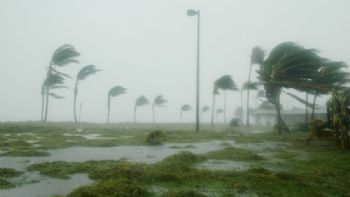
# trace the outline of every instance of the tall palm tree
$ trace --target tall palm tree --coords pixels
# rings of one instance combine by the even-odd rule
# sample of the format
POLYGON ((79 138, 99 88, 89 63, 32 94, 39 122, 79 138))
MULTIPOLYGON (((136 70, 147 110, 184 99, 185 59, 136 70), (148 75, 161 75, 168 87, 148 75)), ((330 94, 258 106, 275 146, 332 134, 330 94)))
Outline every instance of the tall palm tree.
POLYGON ((150 103, 148 99, 144 96, 143 95, 139 97, 138 97, 135 102, 134 111, 134 121, 136 124, 136 115, 137 107, 142 107, 140 106, 148 105, 150 103))
POLYGON ((79 81, 81 81, 85 79, 89 76, 94 74, 102 70, 98 69, 93 65, 87 65, 80 69, 80 70, 77 75, 75 84, 74 93, 74 102, 73 106, 74 116, 75 123, 79 122, 78 121, 76 113, 76 103, 78 91, 78 87, 79 81))
MULTIPOLYGON (((239 90, 236 85, 234 81, 230 75, 225 75, 221 77, 214 82, 213 99, 213 103, 212 110, 215 110, 215 95, 219 94, 218 93, 218 89, 219 91, 220 89, 224 91, 224 122, 226 122, 226 91, 228 90, 235 91, 239 90)), ((213 124, 213 116, 212 118, 212 126, 213 124)))
MULTIPOLYGON (((75 49, 72 45, 66 44, 63 45, 57 49, 55 51, 51 58, 48 68, 46 79, 49 81, 53 74, 56 74, 62 76, 67 77, 69 76, 65 74, 58 71, 56 67, 62 67, 71 63, 78 63, 78 61, 76 58, 80 55, 75 49)), ((43 101, 43 103, 46 102, 44 118, 42 120, 47 121, 48 112, 49 100, 50 93, 50 89, 52 89, 52 86, 50 87, 49 83, 45 83, 44 90, 41 91, 45 93, 46 101, 43 101)))
POLYGON ((205 105, 207 106, 203 106, 201 112, 201 119, 203 119, 203 114, 209 111, 210 110, 209 106, 205 105))
POLYGON ((250 90, 258 90, 258 85, 260 85, 256 82, 248 81, 244 83, 241 90, 241 97, 242 99, 242 94, 243 90, 247 90, 247 99, 246 104, 247 102, 246 109, 246 115, 247 113, 246 120, 246 124, 248 128, 250 125, 250 112, 249 107, 250 109, 249 105, 250 101, 249 94, 250 90))
POLYGON ((111 97, 115 97, 126 93, 126 88, 125 88, 121 86, 115 86, 108 91, 108 96, 107 109, 108 107, 107 116, 107 123, 109 123, 110 111, 111 101, 111 97))
POLYGON ((152 107, 153 123, 155 123, 155 107, 159 106, 160 107, 165 107, 164 104, 168 102, 167 101, 162 95, 158 95, 153 101, 152 107))
POLYGON ((318 75, 321 65, 329 60, 320 57, 315 49, 307 49, 293 42, 286 42, 278 45, 272 50, 268 57, 264 62, 258 72, 259 78, 263 83, 265 88, 267 99, 275 106, 277 114, 277 130, 279 133, 284 132, 288 132, 289 130, 282 118, 280 111, 280 96, 282 88, 291 88, 302 91, 311 92, 317 90, 326 90, 328 88, 316 82, 315 79, 318 75))
POLYGON ((180 120, 182 123, 182 113, 186 111, 190 111, 192 108, 190 105, 186 104, 185 104, 181 107, 180 112, 180 120))
POLYGON ((222 108, 220 108, 216 110, 216 122, 218 122, 218 115, 225 112, 226 111, 222 108))
MULTIPOLYGON (((252 51, 250 59, 250 63, 248 77, 247 83, 251 82, 251 76, 252 66, 256 64, 257 65, 261 66, 263 63, 265 54, 264 50, 260 47, 259 46, 255 46, 252 50, 252 51)), ((248 88, 247 91, 247 116, 246 119, 248 128, 250 125, 249 110, 250 92, 251 89, 248 88)))

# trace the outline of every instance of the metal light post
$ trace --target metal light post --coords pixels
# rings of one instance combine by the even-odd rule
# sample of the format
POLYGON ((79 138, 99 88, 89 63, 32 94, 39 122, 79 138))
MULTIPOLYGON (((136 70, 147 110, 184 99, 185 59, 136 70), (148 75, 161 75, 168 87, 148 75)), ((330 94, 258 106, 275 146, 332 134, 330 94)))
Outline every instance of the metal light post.
POLYGON ((192 9, 188 9, 187 11, 187 15, 189 16, 193 16, 197 15, 197 53, 197 58, 196 77, 196 130, 198 133, 199 129, 199 91, 199 76, 200 58, 200 10, 198 9, 197 11, 192 9))

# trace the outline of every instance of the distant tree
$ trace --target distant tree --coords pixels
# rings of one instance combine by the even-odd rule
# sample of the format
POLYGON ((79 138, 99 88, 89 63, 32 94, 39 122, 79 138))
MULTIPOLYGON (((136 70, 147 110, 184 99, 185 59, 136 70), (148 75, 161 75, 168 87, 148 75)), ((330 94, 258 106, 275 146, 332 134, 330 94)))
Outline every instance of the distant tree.
POLYGON ((236 108, 234 112, 235 117, 241 119, 242 119, 243 115, 243 108, 240 106, 236 108))
MULTIPOLYGON (((52 83, 47 82, 58 76, 65 77, 69 77, 68 75, 61 72, 57 70, 57 67, 62 67, 71 63, 78 63, 78 60, 74 58, 76 58, 80 55, 75 49, 72 45, 66 44, 63 45, 57 49, 55 51, 51 58, 48 68, 47 75, 45 81, 42 86, 42 90, 41 92, 46 95, 44 96, 47 98, 42 99, 42 103, 44 103, 45 101, 46 107, 45 105, 45 110, 41 110, 46 112, 45 113, 43 119, 45 121, 47 121, 48 113, 49 100, 49 96, 51 96, 57 98, 62 98, 54 93, 50 93, 50 90, 55 88, 57 84, 56 85, 52 85, 52 83)), ((60 82, 59 85, 63 84, 63 79, 61 84, 60 82)))
POLYGON ((218 122, 218 115, 223 113, 226 111, 222 108, 220 108, 216 110, 216 122, 218 122))
POLYGON ((107 123, 111 122, 109 121, 110 115, 111 98, 111 97, 115 97, 126 93, 126 89, 124 87, 120 86, 115 86, 108 91, 108 95, 107 110, 108 108, 107 117, 107 123))
POLYGON ((247 102, 246 111, 247 111, 246 122, 247 127, 251 126, 250 125, 250 116, 249 111, 250 113, 249 107, 250 109, 249 104, 250 99, 249 96, 249 91, 252 90, 258 90, 259 83, 250 81, 248 81, 244 83, 241 90, 241 97, 242 99, 242 94, 243 90, 247 90, 247 99, 246 104, 247 102))
POLYGON ((165 107, 165 105, 163 104, 167 103, 167 100, 165 99, 164 98, 162 95, 158 95, 154 100, 152 106, 153 122, 154 124, 155 122, 155 107, 165 107))
POLYGON ((182 123, 182 113, 186 111, 190 111, 192 108, 190 105, 186 104, 185 104, 181 107, 180 112, 180 120, 182 123))
POLYGON ((203 114, 209 111, 211 109, 207 106, 203 106, 201 112, 201 119, 203 119, 203 114))
POLYGON ((75 84, 74 93, 74 106, 73 104, 74 118, 76 124, 78 121, 76 111, 76 103, 78 92, 78 87, 79 81, 81 81, 85 79, 89 76, 94 74, 102 70, 98 69, 93 65, 87 65, 80 69, 80 70, 77 75, 75 84))
POLYGON ((212 110, 212 127, 213 125, 213 112, 215 109, 215 95, 219 94, 218 90, 223 90, 224 92, 224 122, 226 122, 226 91, 228 90, 235 91, 239 90, 236 85, 234 81, 230 75, 225 75, 221 77, 214 82, 213 99, 212 110))
POLYGON ((148 99, 144 96, 143 95, 139 97, 138 97, 135 102, 134 111, 134 121, 136 124, 136 117, 137 107, 142 107, 140 106, 148 105, 150 103, 148 99))

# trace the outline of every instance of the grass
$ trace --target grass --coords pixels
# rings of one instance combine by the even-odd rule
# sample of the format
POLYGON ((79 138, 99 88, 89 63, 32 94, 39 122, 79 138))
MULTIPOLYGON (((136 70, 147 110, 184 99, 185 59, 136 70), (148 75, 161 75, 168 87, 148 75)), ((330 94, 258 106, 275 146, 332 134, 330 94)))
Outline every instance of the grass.
POLYGON ((0 168, 0 189, 5 189, 15 187, 15 184, 12 183, 8 180, 11 178, 17 177, 23 174, 23 172, 15 170, 16 169, 8 168, 0 168))
MULTIPOLYGON (((77 197, 84 196, 88 197, 113 196, 155 196, 233 196, 237 195, 256 196, 350 196, 350 152, 337 149, 334 144, 315 140, 309 146, 305 146, 305 139, 308 134, 304 132, 292 132, 280 135, 271 132, 254 134, 250 134, 243 132, 219 132, 205 131, 198 133, 175 129, 171 130, 163 130, 165 138, 163 143, 192 143, 213 140, 234 140, 238 143, 236 148, 228 143, 222 143, 222 150, 214 151, 201 155, 197 155, 187 151, 170 156, 156 164, 132 163, 124 160, 112 161, 65 162, 61 161, 36 164, 31 166, 26 170, 33 171, 38 171, 42 174, 53 177, 67 179, 74 173, 87 173, 91 179, 95 180, 95 184, 78 188, 67 197, 77 197), (247 170, 213 170, 196 168, 197 164, 210 160, 220 160, 243 161, 255 164, 247 170), (159 192, 153 190, 154 185, 165 189, 159 192), (261 144, 282 144, 273 146, 266 148, 261 144)), ((140 128, 125 130, 108 126, 91 125, 78 134, 89 134, 98 132, 103 137, 113 137, 113 139, 93 140, 88 140, 80 136, 68 136, 64 133, 77 134, 73 125, 60 126, 38 125, 17 125, 0 124, 0 137, 3 144, 8 143, 7 145, 0 145, 1 150, 18 149, 31 149, 39 151, 44 151, 48 149, 76 146, 92 146, 143 145, 147 144, 147 135, 155 129, 148 128, 144 129, 140 128), (31 143, 25 143, 27 139, 38 140, 39 148, 33 147, 31 143), (67 142, 67 140, 75 140, 75 142, 67 142), (28 135, 24 133, 32 133, 35 135, 28 135), (58 144, 52 144, 56 140, 58 144), (131 136, 126 138, 120 136, 131 136)), ((4 177, 0 176, 0 183, 1 187, 12 184, 4 177)), ((175 146, 171 148, 180 148, 175 146)))

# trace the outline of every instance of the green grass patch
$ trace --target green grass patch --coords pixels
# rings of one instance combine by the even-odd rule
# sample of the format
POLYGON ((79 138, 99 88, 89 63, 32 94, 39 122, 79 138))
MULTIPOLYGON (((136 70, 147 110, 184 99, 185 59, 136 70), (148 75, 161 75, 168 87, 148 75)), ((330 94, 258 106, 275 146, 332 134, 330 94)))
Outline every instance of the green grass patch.
POLYGON ((247 161, 251 161, 262 160, 263 158, 252 151, 247 149, 231 147, 227 147, 222 150, 214 151, 205 154, 206 157, 210 159, 221 160, 232 160, 247 161))

